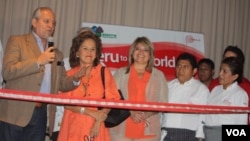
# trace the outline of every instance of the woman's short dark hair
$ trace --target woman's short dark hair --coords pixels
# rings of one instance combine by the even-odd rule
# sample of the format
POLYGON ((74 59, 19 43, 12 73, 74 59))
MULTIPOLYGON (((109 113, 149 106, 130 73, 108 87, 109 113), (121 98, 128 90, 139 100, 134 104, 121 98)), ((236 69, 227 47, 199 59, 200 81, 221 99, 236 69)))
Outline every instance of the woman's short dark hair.
POLYGON ((222 64, 224 64, 228 65, 232 74, 233 75, 238 74, 239 77, 234 81, 238 81, 236 82, 241 83, 243 78, 243 62, 236 57, 228 57, 224 59, 223 58, 222 64))
POLYGON ((69 61, 71 68, 73 68, 80 65, 80 61, 79 58, 76 53, 77 53, 81 45, 85 40, 90 39, 94 40, 94 41, 96 45, 96 58, 94 59, 93 66, 97 66, 100 62, 101 55, 102 51, 102 43, 100 38, 92 32, 90 31, 86 31, 82 33, 81 33, 74 38, 73 37, 72 44, 72 45, 70 49, 69 61))

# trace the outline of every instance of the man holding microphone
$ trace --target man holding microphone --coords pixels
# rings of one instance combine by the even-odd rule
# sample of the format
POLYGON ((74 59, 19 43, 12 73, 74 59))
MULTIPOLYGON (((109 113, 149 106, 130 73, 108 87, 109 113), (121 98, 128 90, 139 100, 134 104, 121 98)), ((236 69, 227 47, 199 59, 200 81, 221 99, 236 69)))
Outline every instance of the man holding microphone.
MULTIPOLYGON (((85 69, 83 68, 72 76, 66 77, 66 72, 64 66, 58 64, 58 62, 62 62, 63 56, 61 52, 53 46, 48 48, 48 38, 53 35, 56 23, 53 11, 47 7, 39 7, 33 12, 31 23, 32 25, 30 33, 23 35, 11 36, 8 41, 5 50, 3 62, 3 71, 2 69, 3 78, 6 82, 5 88, 8 89, 37 92, 44 94, 57 94, 59 90, 62 91, 67 91, 75 88, 79 85, 81 77, 85 75, 85 69)), ((14 100, 6 99, 0 99, 0 137, 1 141, 44 141, 47 122, 47 103, 33 102, 14 100)), ((55 106, 50 106, 49 115, 52 123, 54 119, 55 106)))

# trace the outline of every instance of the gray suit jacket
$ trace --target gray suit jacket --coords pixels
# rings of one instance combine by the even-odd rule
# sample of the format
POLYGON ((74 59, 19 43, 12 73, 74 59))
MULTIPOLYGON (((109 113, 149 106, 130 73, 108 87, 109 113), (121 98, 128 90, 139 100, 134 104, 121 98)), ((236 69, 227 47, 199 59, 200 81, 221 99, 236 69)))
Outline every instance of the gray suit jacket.
MULTIPOLYGON (((8 41, 6 46, 5 51, 3 62, 3 68, 2 73, 3 77, 6 81, 5 89, 9 89, 26 91, 39 92, 43 77, 44 73, 42 67, 38 67, 37 63, 37 59, 41 52, 36 42, 36 40, 33 34, 29 32, 29 34, 18 36, 11 36, 8 41)), ((35 102, 21 101, 16 100, 0 99, 0 120, 17 125, 23 127, 27 125, 30 120, 35 106, 35 102)), ((61 52, 56 49, 56 60, 52 63, 51 86, 51 94, 57 94, 59 90, 62 91, 66 91, 74 89, 77 86, 74 86, 72 77, 66 77, 66 72, 64 66, 58 65, 57 66, 57 62, 63 60, 63 56, 61 52)), ((55 107, 50 105, 50 110, 49 114, 50 118, 50 124, 53 124, 54 118, 55 107)))

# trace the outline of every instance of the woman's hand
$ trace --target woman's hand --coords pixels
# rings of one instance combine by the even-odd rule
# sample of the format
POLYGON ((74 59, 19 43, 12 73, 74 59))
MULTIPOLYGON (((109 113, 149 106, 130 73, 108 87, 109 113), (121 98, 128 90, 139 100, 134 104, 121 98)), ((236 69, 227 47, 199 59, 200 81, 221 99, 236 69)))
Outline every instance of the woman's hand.
POLYGON ((138 123, 142 122, 146 122, 145 123, 146 126, 150 124, 148 120, 146 119, 153 115, 158 113, 156 112, 151 112, 137 111, 130 111, 131 113, 131 117, 134 121, 134 122, 138 123))
POLYGON ((139 111, 130 111, 131 113, 131 117, 134 121, 134 122, 138 123, 144 121, 146 118, 145 114, 143 113, 145 112, 139 111))
POLYGON ((64 108, 71 111, 76 113, 80 113, 80 111, 81 107, 79 106, 75 106, 65 105, 64 108))
POLYGON ((110 111, 107 109, 103 109, 101 110, 94 111, 90 114, 94 119, 95 117, 95 122, 90 132, 90 137, 94 137, 93 138, 98 136, 100 127, 101 125, 101 123, 103 123, 107 117, 107 111, 110 111))
POLYGON ((73 79, 75 82, 79 82, 80 81, 82 77, 86 76, 87 72, 91 72, 90 71, 92 67, 93 66, 88 65, 90 66, 82 66, 78 72, 77 72, 73 75, 73 79))
POLYGON ((98 136, 100 128, 102 121, 100 121, 96 120, 90 132, 90 137, 94 138, 98 136))
POLYGON ((103 122, 107 117, 107 113, 101 110, 94 110, 86 108, 84 112, 86 114, 92 117, 97 121, 99 121, 103 122))

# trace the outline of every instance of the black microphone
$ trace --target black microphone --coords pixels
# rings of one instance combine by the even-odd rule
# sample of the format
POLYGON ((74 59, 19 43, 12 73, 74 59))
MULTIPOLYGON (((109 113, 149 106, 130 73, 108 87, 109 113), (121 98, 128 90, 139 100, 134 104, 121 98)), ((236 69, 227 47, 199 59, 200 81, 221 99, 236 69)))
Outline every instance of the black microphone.
MULTIPOLYGON (((48 48, 54 46, 54 38, 53 37, 49 37, 48 40, 48 48)), ((52 49, 51 52, 53 51, 52 49)))
MULTIPOLYGON (((48 48, 51 47, 55 46, 54 45, 54 38, 52 37, 48 37, 48 48)), ((53 50, 49 51, 52 52, 53 52, 53 50)), ((53 62, 48 62, 51 63, 53 62)))

